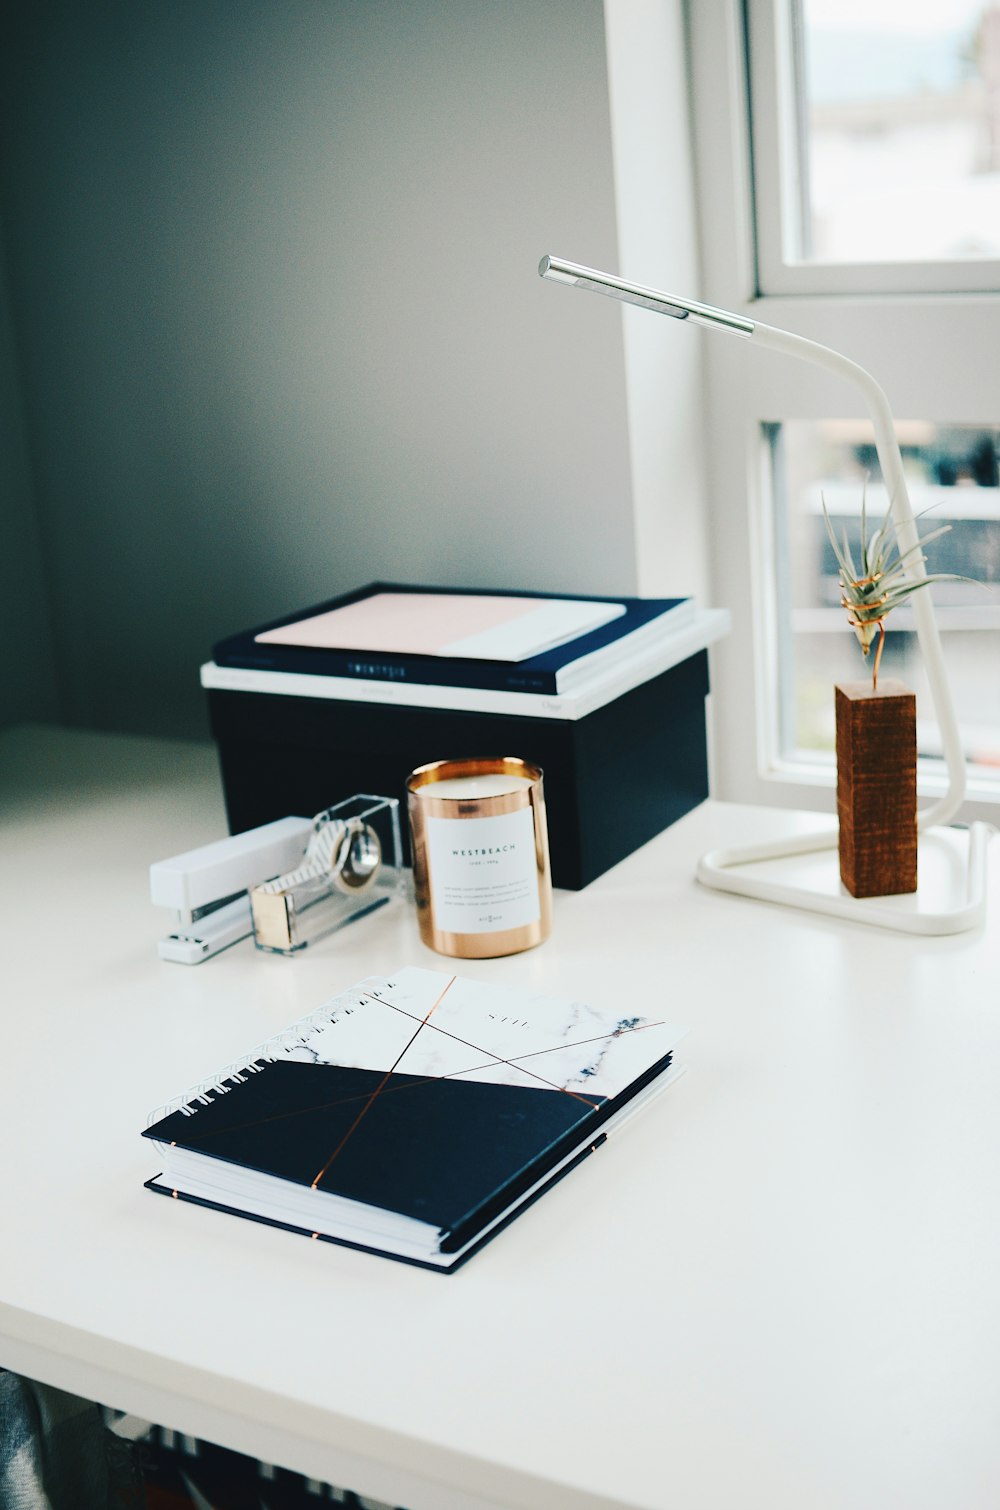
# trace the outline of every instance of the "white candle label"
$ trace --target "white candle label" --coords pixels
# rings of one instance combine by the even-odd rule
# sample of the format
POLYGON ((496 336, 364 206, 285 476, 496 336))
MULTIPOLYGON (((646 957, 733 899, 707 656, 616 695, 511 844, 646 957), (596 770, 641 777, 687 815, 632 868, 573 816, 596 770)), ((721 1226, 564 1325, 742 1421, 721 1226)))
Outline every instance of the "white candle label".
POLYGON ((447 932, 471 934, 520 928, 541 918, 532 808, 528 807, 511 814, 483 818, 445 819, 428 816, 425 820, 429 873, 436 927, 447 932))

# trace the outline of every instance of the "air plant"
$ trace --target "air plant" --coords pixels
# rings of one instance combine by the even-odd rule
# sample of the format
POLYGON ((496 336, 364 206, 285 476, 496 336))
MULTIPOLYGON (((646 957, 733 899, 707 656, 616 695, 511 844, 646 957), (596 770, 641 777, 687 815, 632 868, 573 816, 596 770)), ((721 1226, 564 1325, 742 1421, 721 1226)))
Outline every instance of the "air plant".
POLYGON ((892 610, 903 603, 915 592, 938 580, 968 580, 949 573, 925 575, 915 579, 909 575, 913 563, 924 560, 923 547, 949 530, 950 525, 943 525, 927 535, 906 551, 899 551, 890 509, 872 537, 868 538, 865 491, 862 495, 859 569, 855 564, 846 531, 838 541, 823 498, 822 505, 827 530, 838 564, 838 577, 843 595, 841 599, 866 661, 870 658, 872 646, 876 645, 872 669, 873 691, 877 691, 877 680, 885 635, 885 619, 892 610))

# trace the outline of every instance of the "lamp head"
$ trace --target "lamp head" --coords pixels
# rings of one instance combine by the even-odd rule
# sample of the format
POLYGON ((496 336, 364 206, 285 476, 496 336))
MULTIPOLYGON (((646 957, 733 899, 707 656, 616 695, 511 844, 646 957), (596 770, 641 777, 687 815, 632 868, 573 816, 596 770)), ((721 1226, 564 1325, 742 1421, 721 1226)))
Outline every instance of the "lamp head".
POLYGON ((584 288, 624 302, 681 320, 690 318, 697 323, 728 330, 738 335, 751 336, 754 330, 754 323, 740 316, 625 281, 600 271, 546 255, 540 260, 538 272, 541 277, 584 288))

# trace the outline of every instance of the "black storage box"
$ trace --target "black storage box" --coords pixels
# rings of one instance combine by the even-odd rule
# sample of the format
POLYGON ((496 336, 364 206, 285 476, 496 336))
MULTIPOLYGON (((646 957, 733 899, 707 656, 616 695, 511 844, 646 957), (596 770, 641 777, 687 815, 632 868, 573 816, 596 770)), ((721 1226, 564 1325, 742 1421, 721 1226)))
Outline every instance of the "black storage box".
POLYGON ((578 719, 488 713, 208 687, 211 728, 218 747, 230 831, 236 833, 289 814, 309 816, 356 792, 399 797, 408 864, 405 779, 413 768, 436 760, 486 755, 514 755, 543 768, 553 885, 569 889, 582 888, 708 796, 705 702, 709 684, 707 651, 703 649, 578 719))

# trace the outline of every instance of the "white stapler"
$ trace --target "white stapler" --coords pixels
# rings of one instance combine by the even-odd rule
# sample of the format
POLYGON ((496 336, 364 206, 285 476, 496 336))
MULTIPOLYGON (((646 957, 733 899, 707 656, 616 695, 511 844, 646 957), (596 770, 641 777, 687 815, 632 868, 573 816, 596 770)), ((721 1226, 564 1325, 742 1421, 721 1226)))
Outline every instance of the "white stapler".
POLYGON ((300 864, 314 824, 310 818, 290 816, 150 865, 150 886, 152 903, 175 910, 177 927, 157 944, 160 958, 189 965, 199 963, 253 933, 248 888, 300 864))

